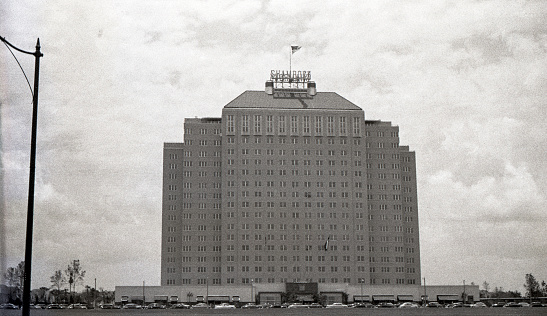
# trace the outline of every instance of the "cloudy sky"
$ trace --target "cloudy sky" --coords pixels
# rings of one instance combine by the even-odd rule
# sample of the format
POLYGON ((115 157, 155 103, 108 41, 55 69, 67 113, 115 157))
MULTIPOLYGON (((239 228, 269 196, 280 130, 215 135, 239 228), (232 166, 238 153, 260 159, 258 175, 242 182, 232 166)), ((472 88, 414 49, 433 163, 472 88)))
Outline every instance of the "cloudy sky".
MULTIPOLYGON (((293 57, 292 69, 310 70, 319 91, 334 91, 363 108, 367 119, 383 119, 400 127, 401 142, 417 152, 422 270, 428 284, 489 283, 491 287, 523 291, 524 275, 531 272, 538 280, 547 280, 547 106, 547 2, 543 1, 250 1, 56 1, 7 0, 0 3, 0 35, 20 48, 33 52, 38 37, 43 51, 40 73, 33 267, 32 287, 49 286, 49 276, 78 258, 86 273, 86 283, 111 290, 116 285, 160 285, 162 150, 164 142, 181 142, 185 117, 220 117, 223 106, 246 90, 262 90, 271 69, 288 69, 290 44, 303 46, 293 57)), ((27 205, 32 98, 26 80, 7 47, 0 45, 0 107, 2 191, 0 221, 1 271, 24 260, 25 225, 27 205)), ((34 57, 16 53, 32 85, 34 57)))

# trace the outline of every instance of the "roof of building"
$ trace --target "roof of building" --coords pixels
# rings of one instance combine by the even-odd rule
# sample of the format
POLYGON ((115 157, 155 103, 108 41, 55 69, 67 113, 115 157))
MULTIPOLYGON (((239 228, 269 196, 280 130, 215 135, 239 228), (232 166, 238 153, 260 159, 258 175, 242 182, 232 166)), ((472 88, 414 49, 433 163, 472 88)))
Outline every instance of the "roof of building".
POLYGON ((309 96, 306 94, 295 92, 288 90, 282 91, 276 90, 272 96, 263 91, 246 91, 227 104, 224 108, 262 108, 285 109, 313 109, 336 110, 362 110, 361 108, 334 92, 319 92, 314 96, 309 96))

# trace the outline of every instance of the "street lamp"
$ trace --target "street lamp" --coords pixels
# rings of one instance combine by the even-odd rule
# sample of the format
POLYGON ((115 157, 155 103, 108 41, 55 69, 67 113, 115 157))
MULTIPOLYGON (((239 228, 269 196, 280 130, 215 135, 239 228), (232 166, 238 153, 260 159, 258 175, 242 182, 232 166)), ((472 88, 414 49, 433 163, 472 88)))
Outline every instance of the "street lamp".
POLYGON ((32 127, 31 138, 30 172, 29 179, 28 205, 27 216, 25 254, 25 261, 23 295, 23 305, 22 316, 30 316, 31 282, 32 241, 33 231, 34 199, 35 173, 36 151, 37 118, 38 104, 39 70, 39 65, 40 59, 43 55, 40 50, 40 42, 38 37, 35 52, 30 52, 19 49, 10 43, 4 38, 0 36, 0 40, 8 46, 13 48, 18 51, 27 54, 35 56, 35 74, 34 79, 33 102, 32 127))
POLYGON ((363 288, 364 280, 363 278, 359 279, 361 280, 361 303, 363 303, 363 288))
POLYGON ((254 294, 253 291, 253 279, 250 280, 251 288, 251 295, 250 302, 254 302, 253 295, 254 294))

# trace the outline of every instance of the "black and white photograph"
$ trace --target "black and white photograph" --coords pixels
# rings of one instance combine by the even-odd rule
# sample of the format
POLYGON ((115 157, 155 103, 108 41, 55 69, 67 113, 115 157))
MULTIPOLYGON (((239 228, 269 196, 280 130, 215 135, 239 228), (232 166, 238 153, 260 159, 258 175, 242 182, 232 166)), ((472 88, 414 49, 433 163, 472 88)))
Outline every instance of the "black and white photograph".
POLYGON ((183 314, 362 315, 396 315, 409 308, 408 315, 547 315, 547 0, 381 0, 377 1, 187 0, 50 0, 3 0, 0 5, 0 315, 71 315, 103 311, 112 314, 183 314))

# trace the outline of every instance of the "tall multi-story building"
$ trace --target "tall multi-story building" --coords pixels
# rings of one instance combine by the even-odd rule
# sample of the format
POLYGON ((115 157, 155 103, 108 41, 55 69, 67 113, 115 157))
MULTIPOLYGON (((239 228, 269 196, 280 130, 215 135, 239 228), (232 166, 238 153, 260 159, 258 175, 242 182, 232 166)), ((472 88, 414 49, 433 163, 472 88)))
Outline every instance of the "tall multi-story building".
POLYGON ((246 91, 223 107, 221 118, 189 118, 185 120, 183 143, 164 143, 161 285, 242 285, 252 283, 267 283, 306 282, 404 286, 420 284, 420 256, 415 154, 406 146, 400 146, 398 127, 388 122, 367 120, 362 109, 334 92, 317 92, 308 72, 272 72, 271 81, 266 82, 266 91, 246 91))

